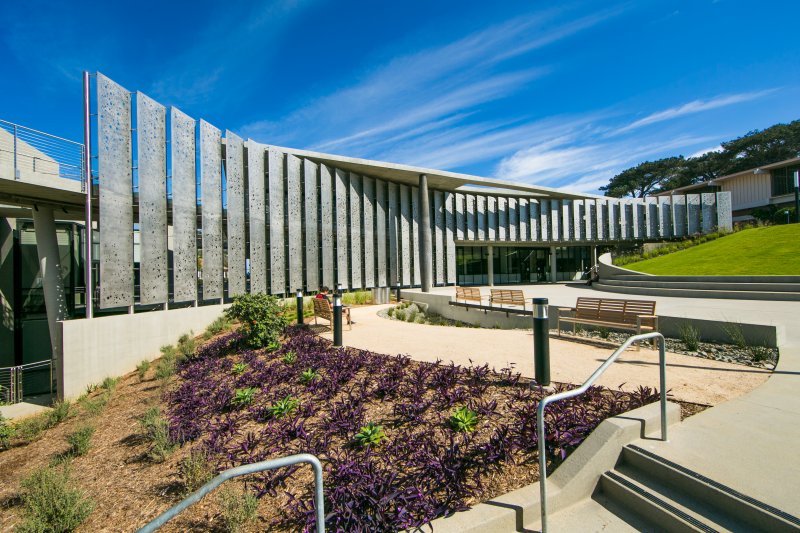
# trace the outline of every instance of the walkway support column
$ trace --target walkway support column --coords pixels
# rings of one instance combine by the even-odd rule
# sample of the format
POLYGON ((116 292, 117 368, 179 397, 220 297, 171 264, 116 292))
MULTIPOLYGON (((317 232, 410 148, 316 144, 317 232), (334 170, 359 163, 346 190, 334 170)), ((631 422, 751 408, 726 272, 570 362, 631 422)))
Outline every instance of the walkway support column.
POLYGON ((494 282, 493 280, 494 276, 493 265, 493 251, 494 247, 491 245, 487 245, 487 266, 488 286, 494 286, 494 282))
POLYGON ((86 313, 85 318, 93 318, 93 293, 92 266, 93 262, 92 253, 93 234, 92 209, 92 184, 91 161, 91 139, 90 106, 90 73, 85 71, 83 75, 83 110, 84 132, 83 173, 83 182, 85 198, 85 217, 84 270, 86 313))
MULTIPOLYGON (((60 376, 61 352, 61 344, 59 322, 65 318, 65 299, 54 215, 52 207, 35 206, 32 210, 39 262, 46 308, 46 312, 51 342, 51 367, 52 375, 60 376)), ((59 390, 61 387, 61 380, 59 379, 59 390)))
POLYGON ((421 286, 422 292, 430 292, 432 283, 432 250, 429 195, 427 180, 427 175, 421 173, 419 180, 418 194, 420 218, 419 223, 420 261, 420 266, 421 286))

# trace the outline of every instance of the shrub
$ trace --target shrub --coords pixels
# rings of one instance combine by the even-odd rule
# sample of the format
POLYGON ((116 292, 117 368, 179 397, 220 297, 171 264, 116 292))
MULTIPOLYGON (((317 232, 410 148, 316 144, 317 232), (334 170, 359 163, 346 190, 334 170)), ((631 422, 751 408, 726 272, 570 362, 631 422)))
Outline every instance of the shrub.
POLYGON ((371 302, 372 300, 371 291, 355 291, 342 294, 342 303, 352 305, 363 305, 371 302))
POLYGON ((237 533, 243 530, 245 526, 254 521, 257 516, 258 501, 254 495, 248 492, 242 493, 230 488, 221 490, 219 496, 219 501, 224 529, 231 533, 237 533))
POLYGON ((151 445, 147 455, 150 459, 156 462, 163 462, 174 450, 176 446, 169 433, 169 426, 167 420, 162 416, 158 407, 152 407, 138 420, 145 437, 151 445))
POLYGON ((286 396, 286 397, 278 401, 267 409, 273 418, 282 418, 288 415, 298 407, 299 401, 290 396, 286 396))
POLYGON ((723 325, 723 329, 728 336, 731 342, 739 348, 742 349, 746 349, 748 345, 747 341, 742 329, 741 325, 734 323, 727 323, 723 325))
POLYGON ((604 327, 599 327, 598 326, 597 331, 599 335, 602 339, 608 339, 610 336, 610 331, 608 328, 604 327))
POLYGON ((114 391, 116 387, 118 382, 118 378, 112 377, 106 377, 101 384, 100 387, 105 390, 110 392, 114 391))
POLYGON ((43 468, 35 471, 21 482, 22 490, 21 496, 23 507, 22 511, 23 521, 16 531, 22 532, 67 532, 72 531, 82 524, 91 513, 94 506, 93 502, 78 489, 74 488, 68 464, 63 464, 59 466, 43 468))
POLYGON ((8 449, 12 440, 16 434, 16 427, 8 423, 7 419, 0 413, 0 450, 8 449))
POLYGON ((249 367, 248 363, 240 362, 235 364, 234 364, 231 369, 231 373, 235 376, 237 376, 241 375, 247 371, 249 367))
POLYGON ((692 351, 696 351, 699 347, 700 337, 699 330, 688 322, 685 322, 680 326, 679 335, 687 350, 692 351))
POLYGON ((368 424, 360 428, 359 432, 355 435, 354 439, 357 444, 361 446, 379 445, 382 440, 386 438, 385 434, 381 425, 378 425, 370 421, 368 424))
POLYGON ((776 210, 772 217, 772 222, 776 224, 782 224, 793 223, 795 220, 795 207, 781 207, 776 210))
POLYGON ((138 364, 136 368, 140 381, 143 381, 146 374, 150 367, 150 361, 145 359, 138 364))
POLYGON ((167 380, 174 374, 177 368, 177 360, 173 350, 164 353, 162 349, 163 356, 156 365, 155 373, 155 377, 160 380, 167 380))
POLYGON ((476 429, 478 422, 478 414, 474 411, 463 405, 455 410, 448 419, 448 424, 454 431, 461 432, 471 432, 476 429))
POLYGON ((16 436, 22 444, 28 444, 39 439, 44 431, 52 426, 49 413, 42 413, 37 415, 25 418, 15 423, 15 430, 16 436))
POLYGON ((213 337, 230 329, 232 325, 231 320, 227 316, 223 314, 212 322, 206 329, 203 335, 204 339, 207 340, 213 337))
POLYGON ((111 398, 111 394, 108 390, 91 399, 88 395, 82 397, 78 400, 82 407, 83 407, 87 414, 92 415, 96 415, 100 413, 104 410, 111 398))
POLYGON ((214 470, 205 452, 194 450, 180 462, 179 469, 179 473, 187 494, 197 490, 213 478, 214 470))
POLYGON ((761 362, 767 360, 771 354, 771 350, 767 347, 763 345, 754 345, 748 348, 751 358, 753 362, 761 362))
POLYGON ((66 439, 70 447, 68 454, 72 456, 84 456, 88 451, 91 444, 91 439, 95 431, 95 427, 89 423, 80 427, 76 430, 68 435, 66 439))
POLYGON ((233 398, 231 400, 231 404, 236 407, 242 407, 251 404, 255 397, 255 395, 258 391, 258 389, 254 387, 248 387, 244 388, 240 388, 235 390, 233 398))
POLYGON ((52 411, 49 412, 49 424, 51 427, 56 425, 69 418, 70 414, 71 403, 67 400, 62 401, 56 401, 52 406, 52 411))
POLYGON ((246 345, 255 348, 261 348, 277 342, 288 324, 290 319, 284 313, 284 308, 276 297, 260 293, 237 296, 226 312, 227 318, 239 320, 246 345))
POLYGON ((196 351, 196 342, 191 332, 188 334, 184 334, 179 337, 178 344, 178 354, 180 359, 182 360, 190 358, 194 356, 196 351))

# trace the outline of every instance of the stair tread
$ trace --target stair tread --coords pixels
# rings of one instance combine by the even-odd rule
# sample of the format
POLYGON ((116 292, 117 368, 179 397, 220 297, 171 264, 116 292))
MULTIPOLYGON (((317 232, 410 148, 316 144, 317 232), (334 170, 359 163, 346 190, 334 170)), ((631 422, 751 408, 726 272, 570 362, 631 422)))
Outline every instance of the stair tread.
MULTIPOLYGON (((653 531, 648 523, 600 493, 590 499, 584 500, 548 516, 548 530, 553 531, 559 531, 568 532, 572 531, 591 532, 630 532, 653 531)), ((539 531, 541 526, 540 521, 536 520, 525 524, 525 530, 539 531)))

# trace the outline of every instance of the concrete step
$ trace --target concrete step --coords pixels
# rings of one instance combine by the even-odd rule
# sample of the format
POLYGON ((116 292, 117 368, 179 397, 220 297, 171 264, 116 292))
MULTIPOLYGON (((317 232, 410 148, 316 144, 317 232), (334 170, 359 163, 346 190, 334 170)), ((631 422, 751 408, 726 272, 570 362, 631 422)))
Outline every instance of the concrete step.
POLYGON ((767 283, 794 284, 800 286, 800 276, 695 276, 655 275, 636 273, 629 274, 613 274, 612 279, 639 281, 675 281, 679 282, 684 281, 713 282, 740 283, 767 283))
POLYGON ((732 489, 675 463, 634 445, 624 447, 617 467, 603 475, 599 484, 601 492, 617 504, 637 513, 640 517, 649 519, 660 528, 672 531, 762 531, 779 532, 800 530, 800 519, 732 489))
MULTIPOLYGON (((626 509, 598 491, 591 499, 587 498, 571 506, 552 514, 548 518, 548 531, 555 532, 615 532, 613 533, 652 531, 651 524, 643 519, 638 515, 626 509)), ((541 530, 541 522, 537 520, 529 523, 525 523, 523 528, 515 531, 533 532, 541 530)))
POLYGON ((591 287, 596 290, 615 293, 656 296, 667 296, 689 298, 704 298, 783 301, 800 301, 800 292, 744 291, 736 291, 693 289, 658 288, 650 287, 638 287, 611 285, 602 282, 594 282, 591 287))
POLYGON ((776 292, 794 292, 800 294, 800 285, 783 283, 736 283, 713 281, 696 281, 686 280, 676 281, 657 278, 650 280, 638 280, 620 279, 614 277, 602 279, 602 283, 607 285, 635 287, 665 288, 676 289, 701 289, 731 291, 776 292))

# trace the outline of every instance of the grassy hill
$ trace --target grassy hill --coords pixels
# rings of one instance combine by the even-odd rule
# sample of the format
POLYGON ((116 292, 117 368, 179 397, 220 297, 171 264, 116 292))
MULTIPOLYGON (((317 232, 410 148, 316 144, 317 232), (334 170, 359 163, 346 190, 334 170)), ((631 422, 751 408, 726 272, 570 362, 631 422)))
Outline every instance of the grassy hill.
POLYGON ((658 275, 800 275, 800 224, 762 227, 743 230, 691 248, 651 259, 625 265, 626 269, 658 275))

